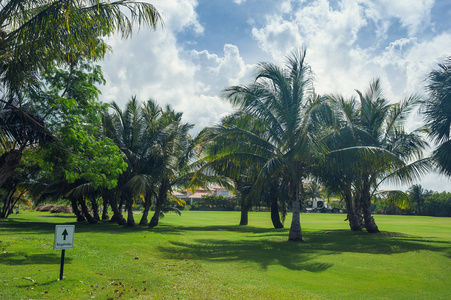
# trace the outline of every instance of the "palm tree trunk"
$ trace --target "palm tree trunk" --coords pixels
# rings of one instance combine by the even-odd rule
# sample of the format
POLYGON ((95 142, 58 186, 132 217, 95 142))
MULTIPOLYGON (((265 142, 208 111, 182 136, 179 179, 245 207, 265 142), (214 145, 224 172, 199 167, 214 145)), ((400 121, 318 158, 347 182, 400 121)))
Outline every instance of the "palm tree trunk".
POLYGON ((345 198, 346 207, 347 211, 347 219, 349 222, 350 227, 352 231, 362 231, 363 225, 361 221, 361 211, 359 214, 359 209, 357 208, 355 204, 359 202, 358 199, 355 199, 352 194, 351 187, 351 183, 348 183, 346 187, 345 198))
POLYGON ((102 198, 103 202, 102 216, 102 220, 109 220, 108 209, 108 201, 106 201, 106 200, 102 198))
POLYGON ((118 223, 118 225, 126 225, 126 221, 122 214, 122 212, 118 209, 116 199, 112 198, 110 198, 110 207, 111 207, 113 212, 113 216, 110 221, 114 221, 118 223))
POLYGON ((289 241, 292 241, 299 242, 303 241, 302 237, 302 233, 300 221, 300 207, 301 209, 300 200, 300 185, 302 185, 302 182, 298 182, 297 180, 294 180, 295 190, 293 202, 292 207, 292 221, 289 234, 289 241))
POLYGON ((134 227, 136 226, 133 214, 132 206, 133 204, 133 199, 131 198, 127 200, 126 204, 127 214, 127 226, 130 227, 134 227))
POLYGON ((361 199, 361 203, 363 212, 363 216, 365 224, 366 230, 370 233, 378 233, 380 232, 371 213, 371 202, 370 187, 369 183, 365 182, 364 187, 364 188, 361 199))
POLYGON ((242 191, 241 196, 240 204, 241 208, 241 214, 240 221, 239 225, 248 225, 248 213, 251 207, 251 205, 246 199, 248 193, 243 193, 242 191))
POLYGON ((277 197, 272 197, 271 200, 271 220, 273 224, 274 228, 279 229, 284 228, 284 226, 281 221, 280 218, 279 210, 278 199, 277 197))
POLYGON ((4 153, 0 156, 0 187, 2 187, 5 182, 16 168, 18 167, 22 156, 22 151, 15 149, 13 149, 9 151, 4 153))
POLYGON ((167 193, 169 186, 169 181, 167 178, 163 178, 160 187, 155 207, 155 212, 148 226, 152 228, 158 225, 159 221, 160 214, 164 203, 165 203, 167 197, 167 193))
POLYGON ((153 217, 152 216, 151 220, 149 224, 149 227, 152 228, 158 225, 159 221, 160 213, 161 213, 161 209, 157 207, 156 207, 153 217))
MULTIPOLYGON (((151 196, 147 196, 145 199, 144 208, 141 220, 140 221, 139 225, 147 225, 148 223, 148 213, 151 206, 151 202, 152 200, 151 196)), ((151 193, 147 193, 147 195, 151 195, 151 193)))
POLYGON ((100 221, 99 210, 98 204, 96 199, 94 198, 92 198, 91 201, 92 210, 94 215, 94 218, 98 221, 100 221))
POLYGON ((241 205, 241 216, 239 225, 248 225, 248 215, 249 207, 248 209, 247 205, 241 205))
POLYGON ((84 199, 80 199, 79 201, 80 207, 81 205, 82 211, 84 216, 90 224, 96 224, 98 221, 90 215, 90 214, 87 207, 84 199))
POLYGON ((72 210, 74 214, 75 214, 77 218, 77 222, 82 222, 86 221, 86 219, 80 211, 78 207, 77 202, 75 199, 70 199, 72 210))

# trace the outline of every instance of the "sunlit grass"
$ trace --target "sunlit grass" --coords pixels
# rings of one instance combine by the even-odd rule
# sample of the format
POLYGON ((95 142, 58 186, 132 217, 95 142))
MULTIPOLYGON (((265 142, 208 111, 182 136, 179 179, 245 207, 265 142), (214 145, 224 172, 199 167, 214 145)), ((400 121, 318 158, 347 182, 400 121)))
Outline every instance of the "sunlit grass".
POLYGON ((348 230, 345 215, 323 214, 305 214, 301 216, 305 243, 287 243, 288 229, 272 229, 269 213, 250 213, 249 226, 238 226, 239 212, 212 212, 184 211, 182 216, 168 215, 159 226, 151 230, 146 227, 126 228, 110 223, 92 225, 75 223, 75 218, 36 212, 23 212, 0 222, 0 275, 0 299, 177 299, 449 299, 451 294, 451 219, 408 216, 375 216, 382 234, 354 233, 348 230), (53 250, 54 225, 75 224, 74 250, 66 250, 65 280, 58 282, 61 251, 53 250))

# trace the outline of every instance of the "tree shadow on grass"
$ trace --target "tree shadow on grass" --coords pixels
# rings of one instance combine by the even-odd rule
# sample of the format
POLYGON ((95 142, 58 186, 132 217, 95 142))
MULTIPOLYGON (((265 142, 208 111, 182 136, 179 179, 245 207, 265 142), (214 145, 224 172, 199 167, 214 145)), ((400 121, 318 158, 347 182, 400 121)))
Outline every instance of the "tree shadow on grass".
MULTIPOLYGON (((179 235, 185 232, 194 231, 223 231, 238 232, 258 234, 270 234, 275 231, 281 231, 280 229, 256 227, 250 226, 228 225, 196 227, 192 226, 173 225, 165 224, 160 224, 154 228, 150 228, 146 225, 142 226, 138 225, 134 227, 121 226, 114 222, 110 221, 105 221, 94 224, 90 224, 86 222, 76 222, 74 219, 74 222, 64 222, 65 225, 75 225, 75 233, 98 232, 112 234, 120 234, 132 232, 179 235)), ((45 234, 54 233, 55 227, 58 223, 52 222, 38 222, 34 221, 28 222, 18 219, 8 219, 0 221, 0 230, 14 232, 14 234, 45 234)))
POLYGON ((451 247, 451 243, 442 243, 426 242, 417 237, 398 234, 393 235, 369 234, 365 232, 353 232, 346 230, 330 230, 326 231, 312 231, 304 233, 305 243, 297 243, 289 242, 282 238, 286 236, 286 232, 272 233, 279 238, 269 238, 264 234, 248 236, 244 239, 239 240, 215 239, 198 239, 191 243, 176 242, 172 241, 170 246, 160 246, 159 251, 164 258, 171 259, 191 259, 215 262, 240 261, 254 262, 266 269, 271 265, 280 265, 292 270, 303 270, 311 272, 323 272, 334 265, 327 263, 321 263, 316 260, 326 255, 333 255, 347 252, 369 254, 384 254, 389 255, 423 250, 441 252, 448 258, 451 247))
MULTIPOLYGON (((303 244, 278 241, 261 240, 245 241, 213 240, 202 239, 204 240, 197 240, 193 243, 189 243, 171 242, 172 246, 160 246, 159 248, 161 255, 168 259, 191 259, 204 260, 214 262, 247 261, 254 262, 266 269, 272 265, 280 265, 292 270, 316 272, 325 271, 334 265, 327 263, 322 263, 311 261, 319 256, 318 253, 308 253, 301 251, 303 244)), ((324 252, 321 255, 334 254, 324 252)))
MULTIPOLYGON (((14 252, 12 253, 4 253, 0 254, 0 264, 5 265, 31 265, 54 264, 60 264, 61 261, 60 252, 56 253, 34 254, 28 254, 28 255, 24 252, 14 252)), ((70 263, 73 259, 67 256, 65 259, 65 263, 70 263)))

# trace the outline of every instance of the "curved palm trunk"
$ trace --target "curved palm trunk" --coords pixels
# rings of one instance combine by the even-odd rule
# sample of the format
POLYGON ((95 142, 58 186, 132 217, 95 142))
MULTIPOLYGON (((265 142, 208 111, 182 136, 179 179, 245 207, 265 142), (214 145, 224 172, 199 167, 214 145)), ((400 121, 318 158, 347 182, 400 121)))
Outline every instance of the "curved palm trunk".
POLYGON ((271 200, 271 220, 273 224, 274 228, 279 229, 284 228, 284 226, 280 219, 279 208, 277 196, 276 198, 272 197, 271 200))
POLYGON ((98 221, 93 217, 91 215, 84 200, 85 199, 80 199, 79 202, 80 205, 84 216, 90 224, 96 224, 98 221))
POLYGON ((165 203, 167 196, 167 191, 169 187, 169 180, 165 178, 165 179, 162 180, 157 199, 155 207, 155 212, 148 226, 152 228, 158 225, 161 212, 164 203, 165 203))
POLYGON ((108 202, 113 212, 113 215, 110 221, 113 222, 117 222, 119 226, 120 225, 126 225, 126 221, 121 212, 118 208, 117 203, 118 194, 117 196, 117 190, 106 190, 104 193, 104 197, 109 200, 106 202, 108 202))
MULTIPOLYGON (((151 202, 152 200, 151 196, 149 196, 145 198, 144 208, 143 212, 139 225, 147 225, 148 223, 148 216, 149 210, 151 206, 151 202)), ((152 193, 147 193, 148 195, 152 193)))
POLYGON ((300 220, 300 211, 301 207, 300 198, 300 185, 302 185, 302 182, 293 181, 295 182, 295 188, 294 186, 295 191, 294 196, 292 207, 292 221, 289 234, 289 241, 292 241, 299 242, 303 241, 300 220))
POLYGON ((70 199, 72 210, 74 214, 75 214, 77 218, 77 222, 82 222, 86 221, 86 219, 83 215, 81 211, 79 209, 77 203, 77 201, 73 199, 70 199))
POLYGON ((94 217, 97 221, 100 221, 99 210, 98 204, 96 199, 92 198, 91 200, 91 204, 94 217))
POLYGON ((154 214, 151 219, 150 224, 149 222, 149 227, 152 228, 158 225, 159 221, 160 214, 161 212, 161 208, 157 207, 156 208, 154 214))
POLYGON ((111 198, 109 202, 110 202, 110 207, 111 207, 113 212, 113 216, 110 221, 114 221, 118 223, 118 225, 126 225, 126 220, 123 216, 121 211, 118 208, 116 200, 117 199, 111 198))

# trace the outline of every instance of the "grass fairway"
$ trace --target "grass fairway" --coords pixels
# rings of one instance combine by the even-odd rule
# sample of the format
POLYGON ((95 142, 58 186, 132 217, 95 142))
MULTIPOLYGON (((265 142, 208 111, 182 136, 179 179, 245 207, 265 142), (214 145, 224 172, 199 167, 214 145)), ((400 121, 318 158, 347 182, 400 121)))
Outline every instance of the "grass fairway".
MULTIPOLYGON (((302 214, 301 218, 305 243, 287 243, 288 229, 272 229, 269 213, 250 213, 249 226, 237 226, 240 212, 209 212, 187 211, 180 216, 169 215, 161 221, 161 225, 151 230, 146 227, 125 228, 109 223, 95 225, 77 224, 74 217, 33 211, 20 213, 0 222, 0 299, 246 299, 451 299, 451 218, 441 218, 406 216, 375 216, 382 234, 354 233, 349 230, 344 215, 328 214, 302 214), (65 279, 58 282, 61 250, 53 250, 54 224, 75 224, 74 250, 66 250, 65 279)), ((284 223, 289 227, 291 218, 284 223)))

